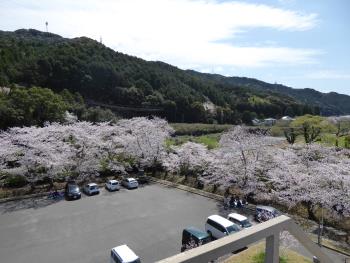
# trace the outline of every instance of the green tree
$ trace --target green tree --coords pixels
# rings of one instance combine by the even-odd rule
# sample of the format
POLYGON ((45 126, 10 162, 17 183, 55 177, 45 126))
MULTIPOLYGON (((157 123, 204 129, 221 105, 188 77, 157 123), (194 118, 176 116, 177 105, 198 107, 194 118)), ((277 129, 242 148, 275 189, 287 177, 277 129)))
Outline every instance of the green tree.
POLYGON ((290 128, 287 130, 288 129, 284 130, 284 134, 286 139, 289 144, 294 144, 297 137, 297 133, 296 133, 294 128, 290 128))
POLYGON ((252 113, 248 111, 244 111, 242 115, 242 121, 244 124, 251 125, 252 123, 252 113))
POLYGON ((303 134, 305 141, 305 143, 309 144, 316 141, 319 137, 321 130, 321 128, 310 125, 308 122, 307 122, 302 125, 302 128, 303 134))
POLYGON ((89 107, 82 116, 82 119, 88 121, 96 123, 99 122, 104 122, 109 121, 114 122, 118 120, 117 116, 110 110, 108 109, 103 109, 99 107, 89 107))

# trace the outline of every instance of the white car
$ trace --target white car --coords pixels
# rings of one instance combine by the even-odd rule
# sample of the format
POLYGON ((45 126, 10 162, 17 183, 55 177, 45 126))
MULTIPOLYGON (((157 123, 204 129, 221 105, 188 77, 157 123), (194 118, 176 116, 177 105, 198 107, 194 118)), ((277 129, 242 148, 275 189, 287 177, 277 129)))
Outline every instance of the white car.
POLYGON ((134 188, 138 188, 138 181, 136 179, 132 178, 126 178, 122 180, 122 185, 127 188, 130 189, 134 188))
POLYGON ((227 219, 218 215, 212 215, 210 216, 209 216, 206 222, 205 227, 206 232, 210 234, 213 238, 218 239, 235 233, 241 230, 238 225, 237 225, 233 223, 227 219))
POLYGON ((108 180, 105 184, 106 189, 110 191, 115 191, 120 189, 120 183, 116 180, 108 180))
POLYGON ((90 184, 86 184, 83 189, 84 192, 88 195, 99 194, 100 190, 99 192, 99 188, 97 184, 95 183, 88 183, 90 184))
POLYGON ((141 263, 140 258, 126 245, 120 245, 122 246, 115 247, 111 249, 111 256, 110 263, 141 263))
POLYGON ((247 228, 252 227, 252 226, 251 222, 249 222, 248 218, 244 216, 237 213, 232 213, 228 215, 227 219, 236 224, 242 228, 247 228))

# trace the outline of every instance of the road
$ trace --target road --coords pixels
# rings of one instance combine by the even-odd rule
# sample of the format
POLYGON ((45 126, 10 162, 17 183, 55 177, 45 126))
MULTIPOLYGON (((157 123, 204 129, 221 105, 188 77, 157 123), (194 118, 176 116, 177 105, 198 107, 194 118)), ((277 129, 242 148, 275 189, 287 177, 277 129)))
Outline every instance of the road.
POLYGON ((56 202, 45 199, 32 199, 0 204, 0 262, 9 263, 39 263, 43 262, 58 263, 66 262, 75 263, 102 263, 109 262, 110 248, 126 243, 140 256, 143 262, 153 262, 178 253, 181 246, 181 234, 184 227, 193 226, 203 229, 206 217, 212 214, 224 214, 222 206, 215 201, 207 198, 176 189, 154 184, 140 188, 133 190, 122 189, 117 192, 110 193, 103 190, 100 195, 88 197, 83 196, 81 200, 73 201, 60 201, 56 202))

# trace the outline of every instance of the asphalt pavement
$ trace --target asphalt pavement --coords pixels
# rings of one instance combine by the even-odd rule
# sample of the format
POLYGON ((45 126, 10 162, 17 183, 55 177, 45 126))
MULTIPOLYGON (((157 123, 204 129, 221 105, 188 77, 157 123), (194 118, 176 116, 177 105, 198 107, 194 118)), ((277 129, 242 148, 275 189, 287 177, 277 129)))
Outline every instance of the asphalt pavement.
POLYGON ((125 243, 140 256, 143 263, 153 262, 170 256, 180 252, 182 231, 185 227, 194 226, 203 229, 207 217, 212 214, 227 215, 228 211, 223 210, 222 205, 211 199, 169 187, 156 184, 152 184, 133 190, 122 189, 116 192, 108 192, 103 189, 99 195, 89 197, 84 195, 80 200, 72 201, 56 201, 40 198, 9 202, 0 204, 0 262, 9 263, 39 263, 43 262, 58 263, 64 262, 77 263, 104 263, 109 262, 111 248, 125 243))
POLYGON ((178 253, 181 246, 181 236, 183 228, 190 226, 194 226, 204 229, 204 224, 207 216, 217 213, 219 208, 215 201, 179 190, 153 184, 138 189, 130 190, 124 189, 111 193, 103 190, 99 195, 89 197, 85 196, 80 200, 55 202, 43 199, 32 199, 2 204, 0 206, 0 262, 9 263, 39 263, 43 262, 58 263, 66 262, 75 263, 101 263, 109 262, 110 248, 127 243, 144 262, 153 262, 178 253))

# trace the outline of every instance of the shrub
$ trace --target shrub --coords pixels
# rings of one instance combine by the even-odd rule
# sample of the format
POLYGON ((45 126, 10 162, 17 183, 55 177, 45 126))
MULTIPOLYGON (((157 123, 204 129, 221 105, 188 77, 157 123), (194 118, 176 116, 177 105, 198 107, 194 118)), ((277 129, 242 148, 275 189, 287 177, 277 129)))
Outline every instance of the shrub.
MULTIPOLYGON (((253 263, 264 263, 265 261, 265 252, 261 252, 256 255, 255 255, 253 259, 253 263)), ((281 263, 288 263, 288 261, 286 257, 282 256, 280 256, 279 261, 281 263)))
POLYGON ((25 177, 24 176, 16 175, 14 176, 9 176, 5 181, 5 186, 12 188, 17 188, 25 186, 27 183, 27 181, 25 177))
POLYGON ((345 137, 344 140, 344 147, 349 149, 350 147, 350 135, 349 135, 345 137))

